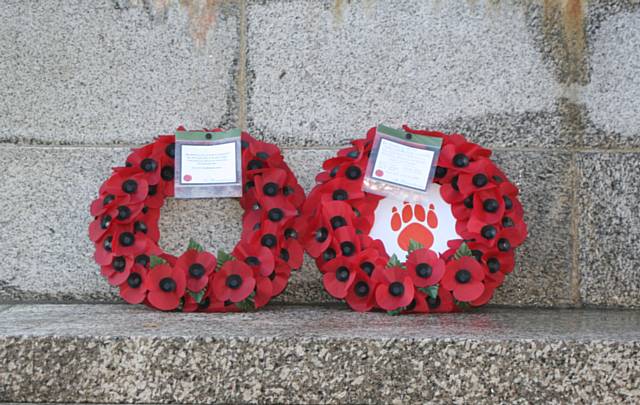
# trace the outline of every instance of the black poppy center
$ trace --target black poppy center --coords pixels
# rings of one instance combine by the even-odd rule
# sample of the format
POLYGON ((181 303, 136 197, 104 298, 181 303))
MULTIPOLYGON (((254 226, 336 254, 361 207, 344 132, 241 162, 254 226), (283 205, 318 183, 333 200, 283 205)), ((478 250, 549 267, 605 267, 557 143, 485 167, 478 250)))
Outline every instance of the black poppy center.
POLYGON ((103 243, 103 247, 106 251, 111 252, 112 250, 112 236, 106 237, 103 243))
POLYGON ((260 169, 263 167, 263 163, 259 160, 254 159, 248 162, 247 169, 250 170, 255 170, 260 169))
POLYGON ((189 267, 188 272, 189 270, 189 275, 193 278, 198 279, 202 278, 205 274, 205 269, 203 265, 199 263, 194 263, 189 267))
POLYGON ((336 229, 346 225, 346 221, 343 217, 339 216, 333 216, 330 221, 333 228, 334 229, 336 229))
POLYGON ((440 306, 441 302, 441 299, 438 295, 435 299, 430 296, 429 296, 426 301, 429 308, 432 309, 436 309, 440 306))
POLYGON ((147 159, 143 159, 140 165, 143 171, 147 172, 151 172, 155 171, 157 167, 157 163, 154 159, 146 158, 147 159))
POLYGON ((172 143, 168 145, 167 145, 165 149, 165 153, 171 158, 174 158, 175 156, 175 145, 176 144, 172 143))
POLYGON ((122 189, 125 193, 132 194, 136 192, 137 191, 138 185, 136 181, 131 179, 129 179, 122 183, 122 189))
POLYGON ((457 282, 461 284, 465 284, 471 281, 471 274, 468 270, 464 269, 461 269, 456 272, 455 278, 457 282))
POLYGON ((138 232, 147 233, 148 229, 145 223, 141 221, 136 221, 134 225, 134 228, 136 232, 138 232))
POLYGON ((451 181, 451 185, 452 187, 455 191, 459 191, 458 180, 459 179, 458 176, 454 176, 451 181))
POLYGON ((416 266, 415 270, 417 275, 422 278, 427 278, 431 276, 432 274, 432 268, 429 264, 425 263, 421 263, 416 266))
POLYGON ((349 167, 348 167, 345 173, 347 178, 351 180, 355 180, 361 177, 361 169, 357 166, 351 166, 349 167))
POLYGON ((327 239, 328 235, 328 231, 326 228, 322 227, 323 228, 319 228, 315 233, 315 238, 317 242, 321 243, 323 242, 327 239))
POLYGON ((277 242, 277 241, 276 237, 272 234, 265 234, 261 239, 261 244, 267 248, 271 248, 275 246, 277 242))
POLYGON ((118 220, 125 220, 130 217, 131 213, 131 210, 126 206, 119 206, 118 209, 118 214, 117 216, 118 220))
POLYGON ((456 154, 453 159, 453 164, 457 167, 463 168, 468 166, 469 164, 469 159, 466 155, 462 154, 456 154))
POLYGON ((394 282, 389 285, 388 291, 391 296, 398 297, 404 294, 404 285, 399 282, 394 282))
POLYGON ((360 267, 367 275, 371 276, 371 273, 372 275, 374 269, 374 265, 370 262, 364 262, 360 264, 360 267))
POLYGON ((110 194, 106 196, 105 197, 103 200, 103 206, 105 206, 112 202, 115 198, 115 196, 111 194, 110 194))
POLYGON ((347 152, 347 157, 354 159, 358 157, 359 153, 357 150, 353 150, 348 153, 347 152))
POLYGON ((510 242, 506 239, 502 238, 498 241, 497 245, 499 250, 504 252, 509 251, 511 247, 510 242))
POLYGON ((493 199, 486 199, 488 200, 484 200, 483 205, 484 210, 490 213, 493 213, 497 211, 499 207, 499 204, 497 200, 493 199))
POLYGON ((161 170, 161 178, 165 181, 169 181, 173 180, 174 176, 174 167, 172 166, 164 166, 161 170))
POLYGON ((350 256, 354 254, 355 250, 355 246, 352 242, 348 241, 347 241, 340 243, 341 250, 343 255, 346 256, 350 256))
POLYGON ((499 271, 500 267, 500 263, 498 259, 494 258, 491 258, 487 260, 487 265, 489 269, 490 273, 495 273, 499 271))
POLYGON ((159 284, 161 290, 165 292, 172 292, 176 290, 177 286, 175 281, 171 278, 167 277, 162 279, 159 284))
POLYGON ((110 224, 112 219, 110 215, 106 215, 102 218, 101 223, 101 227, 102 229, 106 229, 108 228, 110 224))
POLYGON ((125 232, 121 234, 120 233, 119 240, 120 244, 126 247, 128 247, 134 244, 135 240, 135 239, 134 235, 130 232, 125 232))
POLYGON ((232 289, 237 289, 241 286, 243 281, 241 277, 241 276, 234 274, 229 276, 228 276, 226 280, 226 286, 232 289))
POLYGON ((511 199, 507 196, 503 196, 503 198, 505 205, 506 210, 510 210, 513 206, 513 203, 511 199))
POLYGON ((245 263, 246 263, 251 266, 258 266, 260 265, 260 261, 257 257, 253 256, 250 256, 245 259, 245 263))
POLYGON ((442 178, 446 176, 447 172, 447 168, 439 166, 436 167, 435 176, 437 178, 442 178))
POLYGON ((288 262, 290 258, 290 255, 287 249, 282 248, 280 251, 280 258, 286 262, 288 262))
POLYGON ((285 237, 285 238, 290 239, 288 238, 297 239, 297 235, 298 237, 296 230, 292 228, 287 228, 284 233, 285 237))
POLYGON ((335 167, 330 171, 329 175, 332 177, 332 178, 336 176, 340 166, 339 165, 335 167))
POLYGON ((479 188, 484 186, 488 183, 488 179, 486 175, 480 173, 473 176, 472 181, 473 185, 479 188))
POLYGON ((148 188, 148 192, 149 196, 154 196, 157 192, 157 185, 150 185, 148 188))
POLYGON ((347 200, 348 198, 348 194, 345 190, 341 189, 337 189, 339 190, 335 190, 332 195, 333 200, 339 200, 337 201, 347 200))
POLYGON ((141 254, 136 257, 135 260, 136 263, 141 265, 144 267, 146 267, 149 263, 150 259, 148 255, 141 254))
POLYGON ((471 209, 473 208, 473 196, 469 196, 465 198, 463 202, 466 208, 471 209))
POLYGON ((362 281, 360 281, 355 285, 354 290, 356 295, 360 297, 363 297, 368 295, 369 291, 369 286, 366 282, 362 281))
POLYGON ((127 280, 127 285, 128 283, 129 287, 134 288, 134 289, 140 287, 142 283, 142 278, 139 273, 134 273, 130 274, 127 280))
POLYGON ((268 183, 263 186, 263 193, 268 196, 275 196, 277 193, 279 188, 277 184, 272 182, 268 183))
POLYGON ((280 221, 284 216, 284 215, 283 211, 279 208, 272 208, 268 213, 268 217, 271 221, 276 222, 280 221))
POLYGON ((323 259, 325 262, 333 259, 336 257, 336 253, 334 249, 333 248, 329 248, 323 252, 323 259))
POLYGON ((265 160, 269 158, 269 154, 263 151, 256 153, 256 157, 258 157, 260 159, 265 160))
POLYGON ((510 227, 514 226, 514 224, 513 220, 509 217, 505 217, 502 219, 502 223, 503 227, 510 227))
POLYGON ((341 267, 336 270, 336 279, 341 282, 346 282, 349 278, 350 273, 348 268, 344 266, 341 267))
POLYGON ((123 272, 125 268, 126 264, 125 258, 122 256, 118 256, 113 259, 112 264, 113 269, 118 272, 123 272))
POLYGON ((481 235, 486 239, 492 239, 497 235, 497 231, 495 227, 491 225, 486 225, 482 227, 481 231, 481 235))

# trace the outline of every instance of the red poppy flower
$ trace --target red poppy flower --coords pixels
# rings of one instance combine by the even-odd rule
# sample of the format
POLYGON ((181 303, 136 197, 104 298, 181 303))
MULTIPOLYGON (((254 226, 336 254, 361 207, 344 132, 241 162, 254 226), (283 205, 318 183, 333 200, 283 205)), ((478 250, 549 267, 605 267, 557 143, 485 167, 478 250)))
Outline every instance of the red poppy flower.
POLYGON ((340 227, 334 231, 334 235, 333 246, 338 254, 348 258, 354 258, 361 250, 360 240, 360 235, 357 235, 353 227, 340 227))
POLYGON ((131 304, 138 304, 143 302, 147 295, 147 286, 146 281, 148 270, 139 264, 135 264, 132 268, 125 282, 121 284, 119 294, 125 301, 131 304))
POLYGON ((127 279, 134 264, 134 262, 131 257, 127 256, 114 256, 110 264, 101 266, 101 274, 107 278, 110 285, 115 286, 122 284, 127 279))
POLYGON ((162 155, 158 153, 154 154, 154 144, 148 144, 141 148, 133 149, 133 151, 127 158, 127 163, 143 172, 147 180, 151 184, 156 184, 161 180, 162 155))
POLYGON ((465 256, 457 260, 453 260, 447 263, 445 273, 441 281, 441 287, 453 292, 454 297, 459 301, 466 302, 472 301, 481 296, 484 290, 484 285, 482 281, 484 278, 484 272, 481 264, 476 261, 473 257, 465 256))
POLYGON ((309 196, 311 198, 319 198, 321 204, 328 201, 351 201, 361 199, 363 198, 365 194, 362 190, 362 185, 358 182, 351 181, 343 177, 339 177, 331 180, 319 186, 314 190, 314 194, 309 196))
POLYGON ((419 249, 409 253, 406 263, 407 270, 412 279, 415 286, 418 287, 425 287, 437 284, 445 273, 445 262, 434 252, 428 249, 419 249))
POLYGON ((454 204, 459 203, 465 200, 471 194, 466 194, 462 193, 458 185, 459 175, 454 175, 450 183, 445 183, 441 185, 440 189, 440 193, 443 199, 450 204, 454 204))
POLYGON ((483 262, 486 263, 487 269, 488 272, 493 273, 500 272, 504 274, 508 274, 512 272, 515 264, 514 253, 513 249, 508 252, 502 252, 495 248, 485 252, 482 258, 483 262))
POLYGON ((100 196, 92 202, 90 208, 90 212, 92 216, 97 217, 107 212, 120 205, 128 199, 127 197, 118 194, 100 193, 100 196))
POLYGON ((430 312, 435 313, 444 313, 453 312, 457 311, 453 296, 450 292, 443 288, 439 288, 437 298, 432 298, 425 295, 426 301, 427 306, 430 312))
POLYGON ((359 312, 365 312, 371 310, 375 305, 375 301, 374 286, 370 279, 367 275, 359 271, 351 284, 345 297, 345 300, 352 309, 359 312))
POLYGON ((210 274, 214 271, 217 264, 216 257, 212 254, 204 251, 200 252, 194 249, 189 249, 179 257, 175 264, 175 268, 183 272, 186 275, 187 289, 194 292, 199 292, 207 285, 210 274))
POLYGON ((447 140, 440 151, 438 165, 445 168, 457 170, 461 172, 473 172, 476 168, 478 159, 483 158, 487 158, 491 155, 491 151, 480 146, 466 141, 461 142, 460 138, 465 139, 462 137, 454 138, 455 134, 446 138, 447 140))
POLYGON ((223 301, 229 300, 234 303, 242 301, 248 297, 254 290, 256 283, 251 267, 244 263, 237 260, 229 260, 222 267, 215 275, 213 279, 212 286, 214 295, 218 300, 223 301))
POLYGON ((352 268, 350 261, 345 257, 341 256, 325 263, 320 269, 324 273, 323 278, 323 284, 327 292, 333 297, 341 299, 345 297, 356 276, 356 270, 352 268))
POLYGON ((485 287, 483 292, 481 296, 474 300, 470 302, 470 305, 475 307, 484 305, 490 301, 493 296, 495 289, 495 287, 491 285, 486 282, 488 280, 485 280, 485 287))
POLYGON ((253 274, 259 274, 263 276, 269 276, 274 271, 275 261, 272 251, 263 246, 241 242, 234 249, 232 253, 234 257, 250 266, 256 272, 253 274))
POLYGON ((148 183, 143 174, 139 172, 134 168, 116 168, 114 174, 100 187, 100 194, 110 194, 121 197, 121 204, 134 204, 144 201, 148 193, 148 183))
POLYGON ((287 173, 285 170, 277 168, 271 168, 273 169, 264 170, 260 176, 254 176, 256 198, 261 201, 265 201, 268 199, 272 199, 274 204, 283 210, 292 211, 296 211, 295 206, 285 197, 296 191, 286 188, 287 173))
POLYGON ((488 159, 481 159, 476 164, 473 171, 461 173, 458 177, 457 185, 462 195, 469 195, 478 191, 497 187, 495 180, 491 177, 490 168, 494 166, 492 162, 488 159))
POLYGON ((302 246, 299 241, 293 238, 287 238, 285 235, 285 239, 281 247, 279 257, 292 269, 300 269, 303 263, 304 250, 302 246))
POLYGON ((376 301, 378 306, 387 311, 395 310, 399 308, 405 307, 410 304, 414 297, 415 289, 411 278, 407 273, 407 271, 399 267, 394 267, 373 273, 373 280, 378 283, 375 292, 376 301))
POLYGON ((468 231, 479 233, 484 226, 488 224, 495 224, 500 222, 504 214, 505 206, 502 196, 498 190, 494 188, 494 189, 483 190, 475 193, 473 204, 472 213, 467 224, 468 231))
POLYGON ((272 297, 273 290, 273 286, 271 281, 268 277, 258 276, 256 278, 256 293, 254 299, 254 304, 256 309, 260 308, 264 306, 269 302, 272 297))
POLYGON ((117 255, 126 255, 134 257, 146 251, 147 249, 149 239, 144 233, 140 233, 135 231, 133 224, 128 224, 130 225, 120 227, 115 230, 113 234, 112 248, 113 253, 117 255))
POLYGON ((291 273, 291 267, 287 265, 287 264, 280 260, 276 259, 276 265, 274 271, 267 277, 271 280, 272 288, 272 298, 282 293, 286 287, 291 273))
POLYGON ((156 308, 164 311, 173 310, 179 306, 181 297, 184 295, 186 287, 186 278, 184 273, 178 269, 170 266, 169 264, 160 264, 151 269, 146 280, 146 285, 149 292, 147 297, 151 305, 156 308))

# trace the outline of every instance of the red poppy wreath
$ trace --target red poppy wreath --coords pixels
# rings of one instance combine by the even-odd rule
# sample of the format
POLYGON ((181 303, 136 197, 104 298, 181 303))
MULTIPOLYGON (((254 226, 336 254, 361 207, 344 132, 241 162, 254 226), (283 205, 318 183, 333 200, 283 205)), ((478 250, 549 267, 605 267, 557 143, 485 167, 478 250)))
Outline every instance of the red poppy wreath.
MULTIPOLYGON (((130 304, 142 304, 161 310, 180 310, 186 312, 225 312, 260 308, 285 289, 292 269, 300 268, 303 258, 303 249, 297 240, 298 211, 305 199, 304 192, 275 145, 259 141, 243 131, 241 135, 243 192, 239 202, 244 211, 241 239, 230 254, 220 250, 216 256, 206 251, 196 242, 190 240, 187 251, 177 258, 165 252, 158 246, 159 236, 158 222, 161 208, 166 198, 174 195, 174 168, 175 138, 172 134, 159 136, 153 142, 133 151, 127 158, 125 167, 115 167, 111 176, 99 189, 99 197, 92 202, 90 210, 95 219, 89 226, 89 235, 96 248, 94 259, 101 267, 101 273, 112 286, 117 286, 121 297, 130 304)), ((205 132, 219 132, 223 130, 215 129, 205 132)))
POLYGON ((305 227, 302 231, 302 243, 321 271, 325 290, 333 297, 344 300, 355 311, 384 310, 392 314, 408 313, 453 312, 485 304, 492 298, 494 291, 514 268, 514 248, 523 243, 527 233, 517 188, 490 159, 491 151, 468 141, 460 134, 448 135, 439 132, 414 130, 405 126, 406 133, 437 137, 443 140, 432 188, 435 194, 427 204, 413 204, 382 197, 362 191, 363 180, 377 128, 369 130, 366 137, 351 142, 352 146, 339 151, 337 156, 324 161, 322 172, 316 178, 317 184, 310 193, 303 207, 302 216, 305 227), (407 257, 405 261, 398 259, 399 254, 389 252, 391 248, 407 257))

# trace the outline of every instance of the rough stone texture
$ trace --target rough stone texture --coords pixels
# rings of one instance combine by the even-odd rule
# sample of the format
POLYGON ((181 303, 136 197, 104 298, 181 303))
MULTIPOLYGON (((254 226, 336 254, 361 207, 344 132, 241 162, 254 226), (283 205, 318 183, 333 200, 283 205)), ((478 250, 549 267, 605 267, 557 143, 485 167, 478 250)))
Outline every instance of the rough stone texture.
MULTIPOLYGON (((82 300, 99 301, 116 299, 116 290, 109 287, 99 274, 99 267, 92 261, 93 247, 87 236, 87 228, 91 218, 88 211, 89 204, 97 194, 99 186, 110 174, 109 168, 124 163, 128 150, 124 148, 26 147, 0 147, 0 171, 7 180, 0 183, 0 224, 0 249, 4 256, 4 264, 0 269, 0 301, 82 300)), ((242 210, 234 199, 182 201, 169 199, 163 209, 160 221, 161 246, 168 251, 177 254, 185 250, 189 238, 194 237, 210 250, 224 249, 228 251, 234 247, 240 235, 242 210)), ((336 152, 331 150, 310 151, 284 150, 284 155, 304 187, 310 188, 323 160, 336 152)))
POLYGON ((282 307, 256 313, 208 316, 159 313, 131 306, 19 305, 1 313, 0 350, 0 401, 111 402, 163 402, 410 403, 430 401, 451 403, 542 402, 634 402, 640 399, 637 383, 640 367, 636 360, 640 350, 640 313, 631 311, 531 310, 489 310, 476 313, 422 317, 391 317, 382 313, 365 315, 328 308, 282 307))
POLYGON ((171 131, 179 124, 195 127, 227 125, 236 121, 237 102, 235 88, 239 44, 238 33, 238 9, 234 2, 196 2, 120 0, 81 1, 35 0, 21 1, 4 1, 0 11, 0 52, 3 56, 0 60, 0 140, 16 142, 78 144, 130 143, 143 142, 160 131, 171 131))
POLYGON ((328 1, 252 1, 248 7, 248 51, 249 89, 248 112, 250 127, 282 143, 301 145, 337 145, 382 121, 392 126, 407 122, 415 125, 442 128, 473 128, 483 144, 504 146, 552 146, 573 144, 575 134, 562 134, 562 122, 555 98, 563 90, 555 82, 551 62, 540 55, 537 44, 543 35, 538 19, 528 19, 529 14, 542 14, 541 5, 533 2, 510 3, 450 1, 446 3, 414 1, 362 1, 333 3, 328 1))
POLYGON ((598 131, 590 130, 585 133, 585 145, 590 146, 640 146, 640 140, 640 80, 640 2, 597 2, 590 6, 590 23, 588 27, 588 33, 590 52, 590 81, 585 87, 583 96, 593 127, 601 129, 598 131))
POLYGON ((580 183, 578 188, 579 220, 579 265, 582 276, 581 290, 584 303, 594 305, 616 305, 640 308, 640 260, 637 253, 640 242, 640 217, 637 212, 640 201, 640 153, 583 153, 578 155, 578 163, 580 183))

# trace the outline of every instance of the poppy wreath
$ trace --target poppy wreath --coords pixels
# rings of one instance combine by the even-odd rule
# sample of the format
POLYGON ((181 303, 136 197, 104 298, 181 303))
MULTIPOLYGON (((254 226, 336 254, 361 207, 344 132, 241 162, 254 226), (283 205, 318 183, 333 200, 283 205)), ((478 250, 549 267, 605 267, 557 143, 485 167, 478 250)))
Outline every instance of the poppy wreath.
POLYGON ((464 136, 457 134, 449 135, 433 131, 414 130, 404 125, 403 130, 408 134, 417 134, 441 138, 443 142, 437 165, 434 182, 440 185, 441 196, 450 206, 456 222, 456 232, 462 238, 446 242, 448 249, 440 255, 414 241, 409 242, 407 259, 403 262, 394 255, 389 257, 382 242, 368 236, 374 222, 374 212, 382 197, 362 191, 362 185, 376 130, 372 127, 365 138, 352 141, 351 145, 323 163, 323 171, 315 177, 317 184, 309 194, 300 216, 305 224, 301 239, 306 251, 314 258, 321 273, 325 290, 333 297, 344 300, 355 311, 384 310, 391 314, 409 313, 454 312, 483 305, 492 298, 494 291, 514 268, 514 249, 525 241, 527 233, 522 206, 518 199, 518 189, 490 159, 491 151, 466 140, 464 136))
MULTIPOLYGON (((95 260, 101 267, 101 274, 106 277, 110 285, 118 287, 120 296, 128 303, 145 305, 162 311, 177 310, 188 312, 227 312, 260 308, 285 289, 292 270, 300 268, 303 258, 303 247, 298 241, 298 213, 305 199, 304 192, 276 146, 256 140, 244 131, 241 135, 243 194, 239 202, 244 211, 241 239, 230 254, 221 250, 215 255, 205 251, 201 245, 191 240, 186 251, 178 257, 166 253, 157 245, 160 237, 158 222, 165 199, 174 195, 174 171, 175 137, 171 135, 159 135, 153 142, 133 151, 126 160, 126 166, 113 168, 113 174, 100 186, 98 198, 91 203, 90 212, 94 218, 89 227, 89 235, 95 246, 95 260)), ((218 132, 223 130, 215 129, 205 132, 218 132)))

